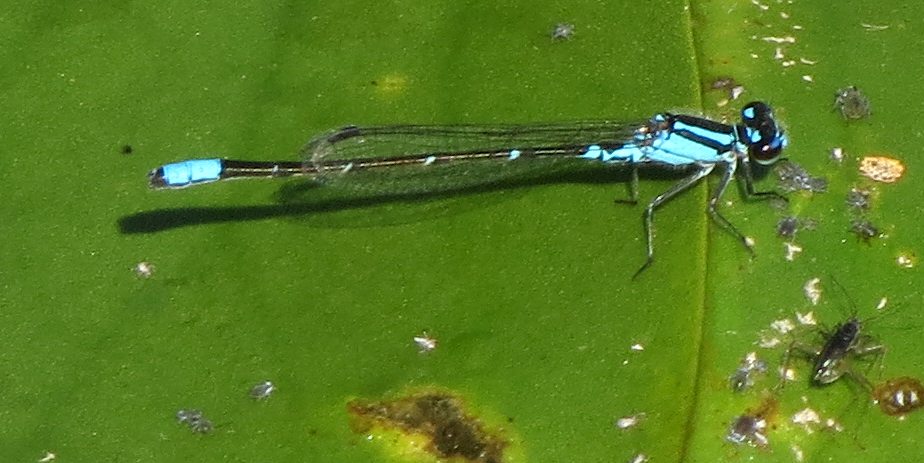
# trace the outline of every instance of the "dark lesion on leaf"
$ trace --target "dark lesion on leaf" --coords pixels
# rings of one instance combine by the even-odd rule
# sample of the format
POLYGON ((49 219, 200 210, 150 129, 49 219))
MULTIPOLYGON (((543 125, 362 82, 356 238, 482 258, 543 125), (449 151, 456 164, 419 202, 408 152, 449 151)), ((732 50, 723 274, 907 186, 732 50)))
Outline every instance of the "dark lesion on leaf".
POLYGON ((509 445, 505 439, 485 429, 480 420, 466 412, 463 402, 460 398, 446 392, 423 391, 402 396, 392 400, 380 401, 357 399, 351 401, 346 405, 352 418, 354 430, 358 433, 365 433, 376 428, 394 430, 408 435, 423 436, 428 441, 424 449, 437 458, 458 461, 484 463, 502 463, 504 450, 509 445))

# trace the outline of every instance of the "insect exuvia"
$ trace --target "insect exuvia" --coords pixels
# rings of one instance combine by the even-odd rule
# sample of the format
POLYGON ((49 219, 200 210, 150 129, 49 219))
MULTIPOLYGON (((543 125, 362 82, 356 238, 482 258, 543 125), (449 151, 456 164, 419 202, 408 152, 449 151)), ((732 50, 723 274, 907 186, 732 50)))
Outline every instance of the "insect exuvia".
POLYGON ((152 188, 178 188, 234 178, 305 176, 319 181, 334 177, 353 178, 381 174, 390 178, 400 172, 416 172, 419 179, 421 170, 432 171, 438 166, 465 163, 523 163, 533 159, 574 158, 628 166, 631 170, 632 201, 637 199, 638 168, 650 166, 686 170, 690 174, 649 202, 643 217, 647 241, 647 259, 636 276, 653 262, 653 218, 655 210, 708 175, 718 166, 723 169, 722 179, 709 200, 707 210, 712 219, 732 234, 753 254, 751 242, 718 211, 719 200, 740 169, 748 196, 780 196, 772 192, 755 192, 750 162, 767 165, 777 161, 789 141, 766 103, 752 101, 741 110, 741 123, 732 125, 696 116, 666 113, 657 114, 646 122, 632 123, 601 121, 527 125, 433 125, 349 126, 312 138, 304 149, 304 161, 241 161, 217 159, 196 159, 165 165, 150 172, 149 183, 152 188))

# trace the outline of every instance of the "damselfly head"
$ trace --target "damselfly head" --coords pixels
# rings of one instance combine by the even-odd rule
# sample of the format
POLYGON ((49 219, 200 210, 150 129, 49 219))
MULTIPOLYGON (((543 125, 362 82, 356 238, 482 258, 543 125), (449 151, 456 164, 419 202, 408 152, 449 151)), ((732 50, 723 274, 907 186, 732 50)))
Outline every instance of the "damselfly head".
POLYGON ((772 110, 768 104, 761 102, 751 102, 742 109, 742 120, 747 132, 749 147, 749 158, 762 165, 770 165, 778 160, 782 151, 788 144, 788 139, 781 127, 776 122, 772 110))

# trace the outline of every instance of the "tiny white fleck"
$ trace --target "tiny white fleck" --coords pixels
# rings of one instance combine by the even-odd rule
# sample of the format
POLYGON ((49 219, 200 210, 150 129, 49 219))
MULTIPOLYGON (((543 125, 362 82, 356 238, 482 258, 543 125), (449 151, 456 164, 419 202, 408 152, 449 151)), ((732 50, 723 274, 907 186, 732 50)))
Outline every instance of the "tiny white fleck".
POLYGON ((643 345, 639 343, 636 343, 629 347, 633 351, 644 351, 644 349, 645 349, 643 345))
POLYGON ((432 351, 437 348, 438 342, 436 339, 431 337, 424 331, 422 335, 413 337, 413 340, 419 348, 421 353, 426 353, 432 351))
POLYGON ((341 168, 341 173, 346 173, 352 170, 354 166, 355 165, 351 162, 343 166, 342 170, 341 168))
POLYGON ((751 0, 751 3, 759 8, 760 10, 765 11, 769 10, 770 7, 768 5, 762 4, 756 0, 751 0))
POLYGON ((637 426, 644 417, 646 415, 643 413, 637 413, 632 415, 631 415, 617 419, 615 424, 618 428, 623 430, 631 428, 637 426))
POLYGON ((795 424, 800 424, 805 428, 807 432, 811 433, 812 429, 808 426, 811 424, 820 424, 820 417, 817 412, 810 408, 806 408, 792 415, 792 422, 795 424))
POLYGON ((56 459, 56 455, 55 453, 46 451, 45 456, 37 461, 40 463, 45 463, 50 462, 56 459))
POLYGON ((780 12, 780 17, 783 19, 789 19, 790 17, 790 15, 788 13, 784 12, 780 12))
POLYGON ((424 160, 424 165, 429 165, 433 164, 436 160, 436 157, 434 156, 427 156, 424 160))
POLYGON ((812 76, 810 75, 803 75, 802 78, 803 81, 808 82, 813 82, 814 80, 812 76))
POLYGON ((780 368, 779 373, 781 378, 785 381, 796 381, 796 374, 794 368, 780 368))
POLYGON ((805 295, 813 305, 817 305, 821 298, 822 292, 820 285, 820 278, 816 277, 809 280, 804 284, 803 289, 805 295))
POLYGON ((800 58, 799 61, 803 64, 809 65, 813 65, 817 64, 817 61, 815 60, 810 60, 806 58, 800 58))
POLYGON ((817 325, 817 321, 813 311, 810 311, 804 314, 796 312, 796 318, 799 323, 803 325, 817 325))
POLYGON ((832 418, 828 418, 825 422, 825 428, 829 430, 834 430, 832 431, 840 432, 844 430, 843 425, 842 425, 838 422, 832 418))
POLYGON ((888 302, 888 298, 886 297, 882 297, 879 301, 876 306, 876 310, 881 310, 885 308, 888 302))
POLYGON ((632 463, 645 463, 649 461, 648 457, 645 454, 639 453, 629 462, 632 463))
POLYGON ((788 60, 783 62, 780 64, 784 67, 790 67, 795 65, 797 61, 793 60, 788 60))
POLYGON ((752 59, 756 59, 759 58, 759 55, 755 53, 750 53, 749 55, 752 59))
POLYGON ((794 457, 797 462, 802 462, 804 459, 804 453, 801 448, 794 444, 790 446, 794 456, 794 457))
POLYGON ((749 248, 753 248, 755 244, 755 240, 751 237, 745 236, 744 239, 744 244, 749 248))
POLYGON ((780 319, 772 322, 771 324, 771 328, 782 334, 785 334, 791 331, 796 327, 793 321, 789 319, 780 319))
POLYGON ((745 88, 744 87, 739 85, 734 87, 730 90, 730 96, 732 100, 734 100, 738 98, 745 92, 745 88))
POLYGON ((795 38, 791 36, 781 37, 767 36, 769 37, 762 37, 762 41, 781 44, 788 43, 795 43, 795 38))
POLYGON ((836 147, 831 150, 831 158, 837 162, 839 162, 837 163, 843 162, 844 158, 845 160, 846 154, 843 149, 839 147, 836 147))
POLYGON ((759 347, 767 349, 775 348, 781 344, 781 339, 774 337, 769 338, 763 338, 758 342, 759 347))
POLYGON ((803 248, 799 245, 795 243, 789 242, 784 242, 783 244, 786 249, 786 253, 785 258, 788 261, 794 261, 797 254, 803 251, 803 248))
POLYGON ((794 30, 802 30, 804 29, 803 26, 799 25, 793 25, 792 28, 794 30))
POLYGON ((891 26, 885 25, 876 25, 865 23, 860 23, 861 27, 869 31, 880 31, 888 29, 891 26))
POLYGON ((143 261, 135 265, 133 269, 137 276, 143 278, 150 278, 153 274, 155 270, 154 266, 148 262, 143 261))
POLYGON ((904 254, 897 256, 896 262, 899 266, 905 268, 914 268, 914 260, 911 256, 904 254))
POLYGON ((784 55, 781 47, 776 47, 773 59, 781 60, 785 57, 784 55))

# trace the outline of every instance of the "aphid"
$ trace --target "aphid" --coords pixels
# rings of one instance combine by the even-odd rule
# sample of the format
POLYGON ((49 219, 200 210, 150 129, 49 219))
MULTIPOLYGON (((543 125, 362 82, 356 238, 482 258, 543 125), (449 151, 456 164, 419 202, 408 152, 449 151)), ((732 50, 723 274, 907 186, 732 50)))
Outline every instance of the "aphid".
POLYGON ((884 156, 867 156, 860 160, 859 170, 862 175, 875 181, 886 183, 894 183, 901 179, 905 171, 905 166, 900 160, 884 156))
POLYGON ((778 182, 781 189, 787 192, 793 192, 801 190, 805 190, 822 193, 826 191, 828 182, 826 178, 822 177, 812 177, 806 170, 796 163, 790 161, 781 164, 777 171, 778 182))
POLYGON ((837 91, 834 103, 834 110, 838 110, 844 119, 860 119, 869 116, 871 113, 869 99, 859 90, 854 86, 851 86, 837 91))
POLYGON ((817 222, 813 219, 802 219, 792 216, 788 216, 779 220, 776 226, 777 235, 782 238, 792 239, 799 230, 814 230, 817 226, 817 222))
POLYGON ((857 236, 858 240, 862 240, 864 243, 869 244, 871 239, 878 237, 881 235, 877 227, 869 221, 862 221, 856 220, 851 222, 851 231, 857 236))
POLYGON ((193 432, 204 434, 210 433, 214 428, 210 420, 204 418, 201 411, 192 409, 182 409, 177 411, 176 416, 178 422, 187 424, 193 432))
POLYGON ((212 432, 214 428, 210 420, 203 418, 201 418, 190 423, 190 429, 194 432, 202 434, 207 434, 212 432))
POLYGON ((744 415, 734 418, 729 426, 728 432, 725 437, 726 440, 736 445, 747 443, 761 447, 766 447, 769 443, 766 435, 767 423, 765 419, 757 416, 744 415))
POLYGON ((780 237, 792 239, 799 228, 799 222, 797 218, 792 216, 782 218, 777 224, 776 227, 777 235, 780 237))
POLYGON ((823 386, 833 383, 846 374, 852 377, 867 388, 871 389, 869 382, 851 369, 848 358, 855 358, 875 354, 881 355, 885 350, 885 346, 877 344, 867 344, 871 338, 867 335, 861 333, 862 324, 855 316, 839 325, 827 336, 827 340, 821 350, 817 352, 812 372, 811 384, 815 386, 823 386))
POLYGON ((757 357, 756 352, 750 352, 741 360, 740 365, 733 374, 729 376, 729 385, 734 392, 742 392, 754 385, 753 377, 755 373, 764 374, 768 369, 768 365, 765 361, 757 357))
POLYGON ((550 38, 554 41, 557 40, 567 40, 571 39, 575 32, 575 28, 574 24, 570 23, 557 23, 554 28, 550 38))
POLYGON ((265 381, 256 385, 249 391, 249 395, 251 399, 258 400, 263 400, 269 398, 270 396, 276 389, 275 385, 269 381, 265 381))
POLYGON ((884 345, 873 343, 873 338, 866 334, 862 333, 862 323, 855 315, 838 325, 832 330, 823 333, 824 344, 820 347, 814 346, 807 346, 793 342, 785 354, 784 367, 788 364, 789 355, 794 351, 800 352, 808 357, 812 363, 812 372, 810 382, 812 386, 821 387, 834 383, 843 376, 847 375, 870 391, 872 387, 866 378, 853 370, 850 361, 873 355, 882 356, 886 349, 884 345))
POLYGON ((202 419, 202 412, 198 410, 192 409, 181 409, 176 412, 176 418, 179 423, 188 423, 202 419))
POLYGON ((924 406, 924 387, 918 379, 910 377, 899 377, 887 380, 883 383, 877 385, 873 390, 872 395, 874 400, 883 412, 891 416, 902 416, 924 406))

